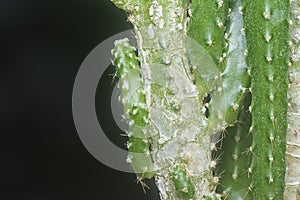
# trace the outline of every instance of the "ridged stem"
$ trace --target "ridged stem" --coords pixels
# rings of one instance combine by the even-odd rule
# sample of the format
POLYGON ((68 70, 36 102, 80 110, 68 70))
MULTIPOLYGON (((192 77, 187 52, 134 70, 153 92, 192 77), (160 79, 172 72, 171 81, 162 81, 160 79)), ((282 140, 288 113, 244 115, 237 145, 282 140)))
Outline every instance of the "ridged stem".
POLYGON ((237 0, 229 1, 229 6, 230 12, 228 16, 227 24, 228 28, 227 29, 226 36, 228 44, 227 52, 227 58, 224 64, 225 68, 221 75, 221 78, 218 87, 212 96, 212 99, 209 107, 212 114, 209 123, 214 125, 215 124, 219 124, 219 129, 224 130, 225 127, 231 126, 236 122, 239 108, 243 103, 243 99, 249 91, 250 78, 248 73, 249 69, 246 63, 245 56, 247 52, 246 47, 246 39, 243 33, 243 27, 244 23, 241 11, 241 1, 237 0))
POLYGON ((190 6, 190 21, 188 24, 188 36, 197 41, 200 45, 204 47, 211 56, 215 62, 219 67, 219 71, 223 71, 224 67, 224 62, 226 58, 226 54, 227 53, 223 54, 225 50, 226 46, 226 41, 224 36, 226 25, 225 25, 227 17, 228 11, 228 1, 218 0, 193 0, 190 6))
POLYGON ((138 59, 135 53, 135 48, 130 45, 128 39, 115 41, 115 47, 112 51, 114 58, 113 64, 116 68, 116 75, 119 79, 119 87, 121 91, 121 100, 124 110, 124 117, 128 124, 128 128, 127 132, 128 140, 127 146, 129 153, 127 160, 131 165, 134 171, 137 175, 137 179, 141 181, 141 179, 153 177, 155 173, 150 153, 149 132, 149 110, 146 105, 144 88, 142 79, 140 77, 140 69, 138 59))
POLYGON ((287 97, 288 75, 288 50, 289 30, 289 10, 290 6, 288 0, 244 0, 243 3, 244 9, 243 9, 248 52, 247 62, 251 69, 252 109, 252 125, 253 143, 251 148, 252 156, 252 160, 251 169, 253 173, 252 178, 252 185, 253 199, 283 199, 285 170, 286 131, 287 125, 287 97))
MULTIPOLYGON (((231 11, 229 15, 229 26, 228 31, 229 39, 228 56, 225 69, 222 78, 223 89, 220 93, 221 95, 214 97, 215 102, 220 104, 219 106, 219 110, 226 108, 223 112, 226 113, 226 123, 234 123, 225 129, 223 134, 225 137, 220 142, 220 150, 215 154, 220 155, 221 160, 217 168, 217 173, 220 178, 220 182, 218 186, 218 193, 221 193, 224 198, 229 199, 252 199, 252 194, 249 190, 251 179, 251 171, 248 170, 251 162, 251 155, 249 152, 249 148, 252 143, 252 135, 248 133, 251 125, 251 115, 249 112, 249 105, 251 101, 251 96, 249 93, 249 75, 245 57, 247 52, 246 47, 246 38, 242 31, 244 26, 242 13, 241 9, 242 5, 240 0, 233 0, 229 2, 229 7, 231 11)), ((217 105, 212 103, 212 107, 217 105)))
POLYGON ((231 200, 240 200, 238 199, 248 200, 246 199, 252 200, 252 192, 250 191, 250 187, 252 175, 252 170, 249 171, 249 167, 251 163, 251 153, 249 152, 249 148, 252 143, 252 135, 248 133, 251 123, 251 115, 248 110, 251 98, 250 93, 246 98, 243 106, 239 109, 239 113, 238 120, 237 124, 226 129, 226 134, 225 138, 221 141, 221 149, 216 153, 221 154, 221 161, 217 168, 217 174, 219 174, 220 180, 217 191, 226 199, 231 200))

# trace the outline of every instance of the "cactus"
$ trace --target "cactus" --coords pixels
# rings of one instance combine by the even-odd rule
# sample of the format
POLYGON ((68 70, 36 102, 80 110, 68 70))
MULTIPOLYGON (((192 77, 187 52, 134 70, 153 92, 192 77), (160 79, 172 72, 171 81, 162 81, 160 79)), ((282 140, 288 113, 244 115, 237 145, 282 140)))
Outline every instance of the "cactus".
POLYGON ((223 54, 226 48, 226 41, 224 37, 225 31, 225 25, 227 17, 228 11, 228 2, 220 0, 193 0, 191 4, 189 10, 190 16, 190 23, 188 23, 188 34, 192 39, 196 40, 199 44, 205 48, 212 57, 215 63, 218 64, 220 71, 224 71, 224 59, 227 57, 223 54))
POLYGON ((127 160, 131 165, 134 171, 136 172, 138 180, 145 178, 150 178, 154 176, 154 172, 152 160, 149 150, 150 144, 148 140, 149 135, 148 126, 148 116, 149 112, 145 102, 145 96, 141 78, 140 77, 140 69, 138 63, 138 59, 135 54, 135 48, 129 45, 128 38, 115 42, 115 47, 112 53, 114 56, 114 65, 117 67, 116 74, 120 81, 119 86, 122 91, 122 98, 121 100, 123 104, 125 116, 124 117, 129 120, 129 126, 127 135, 129 139, 127 145, 129 153, 127 160))
POLYGON ((226 131, 227 133, 226 137, 222 141, 223 148, 220 149, 218 153, 222 153, 221 157, 224 163, 220 163, 218 169, 217 174, 220 174, 220 183, 217 188, 218 192, 228 199, 252 199, 252 194, 249 189, 251 184, 252 172, 248 170, 251 163, 251 155, 249 151, 249 148, 252 142, 252 134, 249 134, 249 130, 251 122, 251 116, 247 109, 249 105, 251 95, 249 94, 246 99, 243 107, 240 108, 239 113, 238 120, 239 122, 235 126, 227 127, 226 131))
MULTIPOLYGON (((195 73, 189 63, 189 59, 187 55, 186 22, 187 1, 175 1, 163 0, 146 3, 142 6, 138 6, 142 1, 129 2, 125 3, 120 2, 116 2, 117 5, 125 9, 132 14, 131 20, 135 27, 136 31, 138 46, 138 50, 141 67, 141 74, 143 81, 143 88, 145 92, 145 97, 146 106, 149 111, 149 128, 151 144, 151 155, 154 162, 155 177, 160 193, 161 199, 174 199, 189 198, 200 199, 204 196, 214 196, 214 185, 212 173, 209 166, 204 163, 212 163, 213 168, 215 165, 210 156, 210 136, 205 130, 206 118, 202 111, 202 101, 204 97, 203 87, 206 87, 200 75, 195 73), (147 18, 144 23, 136 20, 139 16, 147 18), (173 177, 180 175, 179 180, 173 177), (194 192, 189 188, 195 188, 194 192), (194 82, 196 77, 197 83, 194 82)), ((131 166, 136 169, 135 164, 131 166)))
POLYGON ((286 143, 287 113, 288 60, 289 20, 289 1, 250 1, 244 0, 244 10, 245 28, 248 52, 248 64, 251 70, 252 116, 252 132, 253 136, 252 153, 253 154, 251 168, 253 172, 252 178, 253 196, 254 199, 282 199, 284 190, 285 164, 285 159, 284 159, 286 143))
POLYGON ((125 40, 118 41, 113 52, 115 58, 116 74, 119 78, 125 117, 128 121, 128 160, 141 183, 143 179, 154 177, 159 190, 161 199, 194 199, 298 199, 300 195, 299 171, 297 167, 300 163, 299 138, 300 106, 299 95, 299 34, 300 14, 298 1, 278 0, 192 0, 112 0, 115 5, 129 13, 128 18, 135 28, 138 56, 135 55, 135 49, 125 40))

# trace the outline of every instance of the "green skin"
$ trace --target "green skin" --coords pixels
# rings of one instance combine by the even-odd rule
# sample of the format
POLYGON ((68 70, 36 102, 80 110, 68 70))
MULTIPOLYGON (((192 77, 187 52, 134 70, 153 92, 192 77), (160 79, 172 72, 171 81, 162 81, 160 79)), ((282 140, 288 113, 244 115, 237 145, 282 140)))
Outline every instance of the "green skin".
POLYGON ((188 200, 192 198, 193 198, 195 191, 194 186, 191 181, 187 176, 186 171, 182 168, 178 166, 177 165, 174 169, 173 174, 173 181, 175 185, 176 190, 178 191, 178 195, 184 200, 188 200))
MULTIPOLYGON (((245 62, 245 55, 246 45, 245 39, 240 30, 242 27, 242 17, 238 10, 242 2, 236 0, 228 2, 231 13, 227 20, 229 40, 228 59, 222 63, 217 63, 225 68, 223 74, 220 84, 222 88, 222 92, 213 94, 209 109, 210 111, 209 121, 210 129, 220 122, 220 127, 224 128, 229 125, 231 126, 225 130, 226 137, 222 140, 222 147, 214 157, 217 161, 219 157, 220 159, 215 176, 219 177, 220 181, 218 187, 217 192, 222 194, 227 199, 252 199, 252 195, 248 188, 251 182, 251 175, 247 171, 251 161, 249 153, 246 153, 252 142, 252 136, 249 132, 249 128, 251 124, 251 115, 246 113, 246 109, 249 104, 249 94, 246 102, 244 104, 244 98, 247 94, 249 85, 249 76, 247 72, 248 68, 245 62), (238 136, 240 141, 235 141, 238 136), (231 124, 238 123, 233 127, 231 124), (238 105, 235 108, 231 105, 238 105), (218 118, 221 114, 222 119, 218 118), (239 157, 234 158, 235 154, 239 157), (237 178, 233 179, 236 174, 237 178), (239 117, 237 117, 239 112, 239 117)), ((194 13, 199 7, 204 6, 208 2, 196 1, 192 1, 192 19, 189 25, 188 34, 200 43, 216 58, 216 53, 220 54, 225 51, 221 44, 225 42, 224 33, 218 32, 219 36, 216 45, 212 46, 206 44, 201 36, 206 35, 205 31, 216 28, 215 24, 206 24, 210 20, 216 17, 219 13, 209 10, 204 9, 207 13, 200 17, 203 12, 194 13), (194 34, 201 31, 201 35, 194 34)), ((220 11, 227 12, 228 7, 226 6, 220 11)), ((223 13, 224 19, 225 22, 226 17, 223 13)), ((210 8, 213 7, 210 1, 210 8)))
POLYGON ((211 104, 212 110, 216 105, 221 103, 220 108, 223 104, 225 115, 225 120, 228 125, 231 125, 235 123, 237 118, 238 112, 240 105, 243 105, 243 100, 245 96, 249 90, 250 82, 250 78, 248 72, 248 67, 245 60, 246 46, 246 41, 245 37, 241 31, 243 26, 243 22, 241 14, 239 10, 241 5, 241 0, 229 0, 229 8, 231 11, 228 16, 227 25, 227 34, 229 35, 227 57, 225 66, 225 70, 223 71, 221 80, 222 86, 222 90, 219 95, 216 95, 217 97, 213 99, 211 104))
POLYGON ((223 71, 224 67, 223 62, 219 62, 225 47, 226 40, 224 39, 225 25, 228 12, 228 4, 226 0, 219 6, 216 0, 193 0, 190 7, 192 15, 190 21, 188 25, 188 36, 197 41, 199 44, 205 48, 219 67, 220 71, 223 71))
POLYGON ((249 199, 249 200, 253 199, 251 191, 249 189, 251 182, 252 173, 248 171, 248 169, 251 163, 251 155, 249 152, 249 148, 252 143, 252 134, 249 133, 249 129, 251 124, 251 116, 248 110, 251 98, 250 94, 245 98, 244 107, 240 108, 239 113, 238 119, 239 123, 232 127, 228 127, 226 130, 227 133, 225 138, 221 141, 221 149, 217 153, 216 157, 221 154, 221 161, 218 166, 216 173, 220 175, 220 183, 218 186, 217 191, 229 200, 241 199, 245 200, 249 199))
MULTIPOLYGON (((235 23, 238 21, 236 16, 233 23, 232 17, 228 17, 228 10, 231 9, 231 12, 237 12, 239 4, 236 0, 222 2, 197 0, 192 2, 191 7, 191 21, 188 25, 188 35, 204 47, 213 59, 219 70, 218 74, 214 74, 220 76, 221 71, 223 77, 219 77, 216 81, 214 76, 209 78, 214 81, 213 87, 209 87, 212 92, 213 97, 209 106, 210 114, 208 130, 215 132, 235 123, 238 115, 238 109, 249 87, 249 76, 247 73, 248 68, 244 62, 245 45, 239 30, 235 27, 231 28, 231 24, 235 23), (221 87, 221 91, 217 90, 221 87), (237 42, 239 44, 232 44, 237 42)), ((239 22, 235 25, 235 26, 239 26, 239 22)), ((201 73, 202 69, 198 71, 201 73)))
POLYGON ((148 111, 145 105, 145 96, 143 92, 143 87, 142 80, 140 77, 140 70, 138 60, 136 56, 134 51, 134 47, 130 46, 128 40, 124 39, 115 42, 115 47, 112 52, 114 59, 113 63, 116 67, 116 75, 119 79, 122 96, 123 107, 124 107, 125 118, 131 121, 128 128, 128 138, 129 136, 127 147, 128 147, 129 155, 128 156, 130 164, 137 175, 138 179, 148 178, 152 178, 155 173, 153 169, 153 165, 151 157, 149 151, 150 144, 148 140, 147 134, 143 133, 147 130, 147 125, 148 111))
POLYGON ((247 62, 251 69, 252 106, 252 125, 253 129, 252 160, 251 168, 253 173, 252 184, 253 199, 283 199, 285 171, 285 154, 286 146, 287 110, 288 64, 289 18, 289 0, 283 0, 263 1, 261 0, 243 0, 244 11, 243 9, 248 52, 247 62), (271 38, 266 37, 270 34, 271 38))
POLYGON ((252 135, 248 132, 251 125, 251 115, 248 110, 252 96, 248 92, 248 90, 242 91, 238 88, 249 88, 249 76, 247 72, 248 68, 245 59, 246 41, 245 37, 241 32, 243 25, 243 20, 241 12, 240 14, 241 0, 234 0, 229 2, 230 12, 228 26, 229 42, 228 57, 222 83, 224 86, 221 95, 214 97, 211 107, 220 106, 222 110, 222 104, 228 104, 223 106, 226 110, 226 118, 225 120, 227 123, 234 122, 234 124, 226 128, 224 135, 225 135, 224 139, 220 141, 220 149, 212 155, 213 157, 220 158, 221 162, 219 162, 215 175, 220 177, 220 181, 217 190, 223 197, 230 200, 241 199, 252 199, 252 194, 249 190, 251 182, 251 174, 248 170, 251 163, 251 154, 247 153, 252 143, 252 135), (235 109, 227 106, 234 103, 234 104, 238 105, 235 109))
MULTIPOLYGON (((205 49, 212 58, 219 71, 223 71, 225 67, 225 58, 223 58, 222 53, 226 51, 225 47, 226 43, 224 36, 225 31, 225 27, 228 11, 228 5, 227 0, 220 4, 214 0, 193 0, 189 7, 191 16, 190 17, 190 21, 188 24, 188 28, 187 32, 188 36, 194 40, 205 49)), ((217 120, 216 117, 218 114, 215 110, 210 108, 211 117, 209 122, 214 128, 217 120)), ((215 88, 215 84, 209 88, 210 90, 215 88)), ((196 73, 202 74, 199 68, 196 73)), ((214 80, 214 77, 210 77, 210 79, 214 80)), ((202 81, 200 78, 196 84, 198 84, 199 80, 202 81)), ((220 74, 216 74, 217 76, 220 74)), ((197 82, 197 76, 196 79, 197 82)))

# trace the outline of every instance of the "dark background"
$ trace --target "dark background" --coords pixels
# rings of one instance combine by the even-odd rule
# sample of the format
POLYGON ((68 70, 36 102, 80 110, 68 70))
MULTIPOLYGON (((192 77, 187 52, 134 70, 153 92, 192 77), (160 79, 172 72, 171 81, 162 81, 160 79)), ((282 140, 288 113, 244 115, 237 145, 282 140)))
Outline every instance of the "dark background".
MULTIPOLYGON (((72 89, 76 74, 82 62, 91 50, 105 39, 115 34, 133 28, 126 20, 126 14, 117 8, 108 0, 0 0, 0 44, 1 48, 0 89, 0 171, 0 199, 7 200, 30 200, 34 199, 43 200, 72 200, 121 199, 125 200, 158 199, 156 188, 149 182, 151 188, 145 196, 140 186, 134 183, 135 175, 116 171, 105 166, 88 153, 78 137, 72 118, 72 89)), ((123 146, 126 140, 118 135, 122 133, 108 117, 104 123, 113 130, 109 137, 119 146, 123 146)), ((97 111, 99 115, 103 114, 102 107, 97 105, 97 111)), ((105 94, 103 86, 101 91, 109 98, 109 88, 105 94)), ((111 82, 111 76, 107 75, 107 80, 111 82)), ((114 69, 110 68, 109 75, 114 69)), ((104 84, 105 88, 111 85, 104 84)))

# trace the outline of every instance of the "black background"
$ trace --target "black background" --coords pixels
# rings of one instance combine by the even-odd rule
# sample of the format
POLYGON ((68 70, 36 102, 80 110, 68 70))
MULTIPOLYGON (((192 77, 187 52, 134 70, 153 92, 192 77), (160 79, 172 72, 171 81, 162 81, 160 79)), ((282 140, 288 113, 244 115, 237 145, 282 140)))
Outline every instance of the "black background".
MULTIPOLYGON (((1 135, 0 154, 0 199, 7 200, 29 200, 33 199, 46 200, 66 200, 127 199, 134 200, 158 198, 156 188, 150 183, 151 188, 145 196, 140 186, 134 183, 135 175, 116 171, 105 166, 88 153, 78 137, 72 118, 72 89, 76 74, 83 60, 93 48, 110 36, 132 28, 126 20, 126 14, 117 8, 109 0, 0 0, 1 67, 0 72, 0 131, 1 135)), ((126 141, 119 136, 121 131, 112 127, 113 136, 109 136, 121 147, 126 141)), ((108 127, 115 126, 113 122, 107 122, 108 127)), ((101 114, 101 106, 97 106, 97 112, 101 114)), ((109 82, 112 77, 107 75, 109 82)), ((105 95, 109 97, 109 92, 105 95)))

